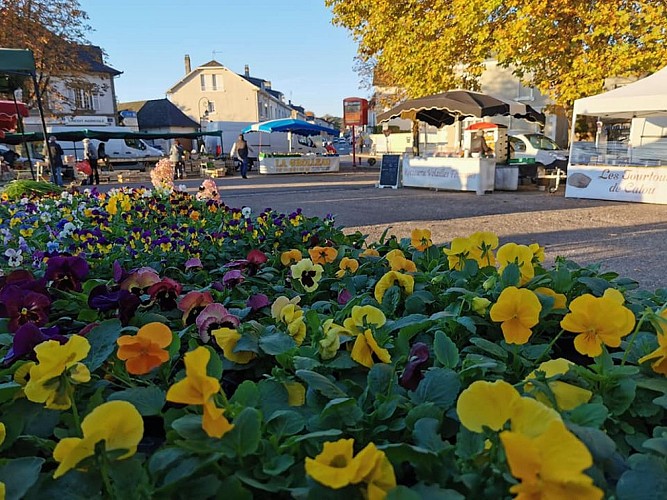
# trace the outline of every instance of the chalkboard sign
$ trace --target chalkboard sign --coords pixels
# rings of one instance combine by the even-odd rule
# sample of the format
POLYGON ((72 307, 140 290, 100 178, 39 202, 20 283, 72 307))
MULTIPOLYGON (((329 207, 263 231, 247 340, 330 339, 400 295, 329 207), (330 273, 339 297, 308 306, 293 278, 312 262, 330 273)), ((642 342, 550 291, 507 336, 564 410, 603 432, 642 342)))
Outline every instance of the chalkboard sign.
POLYGON ((386 154, 382 156, 380 171, 380 177, 378 185, 379 188, 390 187, 395 189, 399 186, 400 164, 401 155, 388 155, 386 154))

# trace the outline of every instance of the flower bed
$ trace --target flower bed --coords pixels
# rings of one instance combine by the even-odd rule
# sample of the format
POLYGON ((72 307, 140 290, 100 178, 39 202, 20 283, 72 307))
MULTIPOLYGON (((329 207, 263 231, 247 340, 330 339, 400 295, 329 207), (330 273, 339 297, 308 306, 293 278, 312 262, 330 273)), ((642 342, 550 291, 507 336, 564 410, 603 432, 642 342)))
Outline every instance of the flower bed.
POLYGON ((629 498, 666 496, 667 291, 638 291, 634 282, 559 258, 552 269, 543 268, 544 249, 536 245, 499 244, 494 234, 479 232, 441 247, 432 244, 429 230, 415 229, 410 240, 365 241, 362 234, 345 235, 331 218, 308 218, 299 209, 291 214, 231 208, 215 200, 197 199, 165 185, 155 190, 114 190, 108 194, 67 192, 11 199, 5 195, 0 203, 0 231, 5 247, 0 288, 0 490, 9 498, 111 497, 116 498, 465 498, 629 498))

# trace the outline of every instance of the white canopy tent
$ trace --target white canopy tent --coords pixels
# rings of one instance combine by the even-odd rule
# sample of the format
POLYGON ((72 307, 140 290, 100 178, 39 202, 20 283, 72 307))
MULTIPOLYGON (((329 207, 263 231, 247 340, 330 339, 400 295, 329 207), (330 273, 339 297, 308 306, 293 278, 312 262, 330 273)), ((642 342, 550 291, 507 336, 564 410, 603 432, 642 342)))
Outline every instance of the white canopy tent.
POLYGON ((667 66, 654 74, 630 84, 604 93, 576 100, 573 109, 573 124, 578 115, 585 115, 603 117, 625 118, 630 119, 663 115, 667 114, 667 66))
POLYGON ((632 140, 615 144, 616 151, 611 150, 612 143, 606 143, 604 152, 598 149, 601 122, 605 119, 632 121, 630 136, 634 138, 633 129, 639 124, 657 120, 658 124, 663 120, 657 117, 667 117, 667 66, 646 78, 608 92, 576 100, 573 107, 570 159, 565 197, 599 199, 648 203, 667 204, 667 167, 660 154, 664 152, 665 129, 660 125, 649 135, 638 134, 640 141, 632 140), (598 134, 595 145, 587 155, 583 147, 592 143, 584 141, 574 142, 574 133, 577 117, 582 115, 598 117, 598 134), (642 142, 641 137, 651 138, 649 145, 642 142), (648 157, 641 153, 653 153, 648 157))

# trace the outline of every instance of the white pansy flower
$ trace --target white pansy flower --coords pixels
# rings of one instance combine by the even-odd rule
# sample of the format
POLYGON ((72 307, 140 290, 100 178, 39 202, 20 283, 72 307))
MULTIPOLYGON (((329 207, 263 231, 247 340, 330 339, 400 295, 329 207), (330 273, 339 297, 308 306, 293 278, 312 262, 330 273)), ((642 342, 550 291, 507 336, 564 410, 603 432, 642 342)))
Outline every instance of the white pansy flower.
POLYGON ((146 198, 147 199, 152 197, 153 195, 153 194, 152 190, 148 189, 145 189, 141 195, 142 198, 146 198))
POLYGON ((65 200, 66 199, 71 195, 66 191, 63 191, 61 194, 61 199, 65 200))
POLYGON ((26 197, 24 197, 20 199, 20 205, 26 206, 29 202, 29 199, 26 197))
POLYGON ((19 267, 23 261, 22 250, 18 249, 13 249, 11 248, 6 250, 4 254, 8 259, 8 265, 11 267, 19 267))
POLYGON ((251 208, 246 206, 241 209, 241 212, 244 218, 248 218, 250 217, 252 212, 251 208))

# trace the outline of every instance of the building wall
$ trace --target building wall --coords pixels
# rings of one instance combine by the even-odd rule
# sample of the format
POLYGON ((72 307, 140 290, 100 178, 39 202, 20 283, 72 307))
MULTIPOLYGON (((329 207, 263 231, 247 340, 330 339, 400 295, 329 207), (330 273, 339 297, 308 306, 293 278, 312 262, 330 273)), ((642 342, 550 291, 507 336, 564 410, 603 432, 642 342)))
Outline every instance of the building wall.
POLYGON ((187 115, 196 122, 200 122, 206 108, 206 98, 213 104, 215 110, 209 110, 208 121, 233 121, 254 122, 259 121, 258 89, 225 67, 200 67, 196 69, 180 84, 172 92, 167 94, 168 98, 187 115), (216 78, 216 88, 214 91, 212 83, 214 74, 216 78), (202 89, 201 76, 204 76, 205 87, 202 89))

